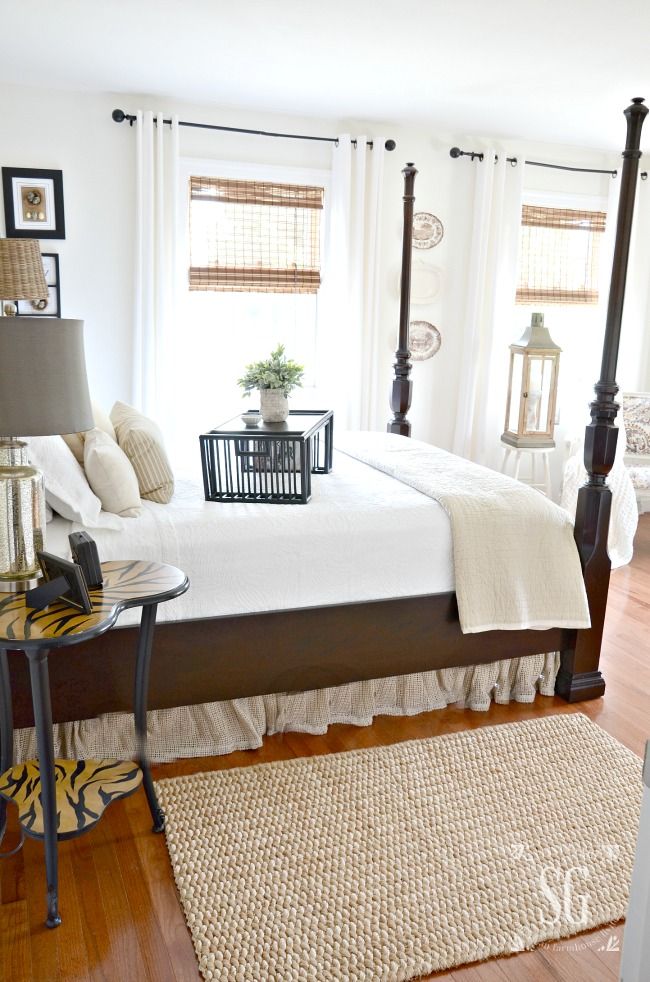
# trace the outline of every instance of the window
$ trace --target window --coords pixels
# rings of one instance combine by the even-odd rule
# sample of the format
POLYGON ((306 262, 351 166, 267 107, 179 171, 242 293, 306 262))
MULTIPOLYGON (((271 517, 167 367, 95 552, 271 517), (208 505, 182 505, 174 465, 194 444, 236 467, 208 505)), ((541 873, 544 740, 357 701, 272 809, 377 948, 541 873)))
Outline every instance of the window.
POLYGON ((598 304, 598 282, 600 267, 600 248, 606 220, 606 212, 525 204, 522 211, 518 280, 516 298, 518 304, 555 305, 598 304))
POLYGON ((218 160, 185 158, 179 168, 178 254, 180 287, 177 292, 177 315, 172 342, 177 385, 174 422, 168 437, 176 467, 190 473, 197 465, 196 434, 260 404, 256 393, 244 400, 237 384, 247 364, 265 357, 281 342, 291 358, 305 366, 304 387, 296 394, 294 406, 319 409, 324 403, 320 394, 319 327, 327 271, 324 244, 327 240, 330 172, 322 169, 218 160))
POLYGON ((240 180, 218 177, 190 176, 190 251, 189 290, 226 292, 315 294, 320 286, 320 242, 324 189, 320 187, 252 180, 240 180))
POLYGON ((517 331, 522 331, 530 321, 531 312, 543 313, 551 336, 561 349, 557 408, 559 420, 555 438, 559 448, 567 437, 571 439, 583 433, 594 382, 598 375, 607 296, 609 253, 605 232, 608 203, 603 182, 595 178, 588 191, 569 191, 570 179, 562 190, 528 189, 525 193, 520 225, 515 314, 517 331))

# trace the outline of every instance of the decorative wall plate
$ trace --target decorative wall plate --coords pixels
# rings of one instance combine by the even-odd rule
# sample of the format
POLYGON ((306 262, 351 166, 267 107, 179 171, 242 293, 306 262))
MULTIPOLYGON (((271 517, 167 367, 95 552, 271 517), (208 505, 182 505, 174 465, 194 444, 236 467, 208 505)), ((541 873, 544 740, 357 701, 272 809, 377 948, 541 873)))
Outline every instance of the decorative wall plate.
POLYGON ((411 273, 411 302, 418 304, 430 303, 435 298, 440 290, 442 278, 440 270, 421 259, 413 261, 411 273))
POLYGON ((413 230, 412 247, 418 249, 430 249, 435 247, 442 239, 444 234, 444 228, 440 219, 432 213, 424 212, 416 212, 413 218, 413 230))
POLYGON ((441 336, 440 332, 434 325, 429 322, 421 320, 410 321, 409 330, 409 345, 412 361, 423 361, 432 357, 437 353, 441 346, 441 336))

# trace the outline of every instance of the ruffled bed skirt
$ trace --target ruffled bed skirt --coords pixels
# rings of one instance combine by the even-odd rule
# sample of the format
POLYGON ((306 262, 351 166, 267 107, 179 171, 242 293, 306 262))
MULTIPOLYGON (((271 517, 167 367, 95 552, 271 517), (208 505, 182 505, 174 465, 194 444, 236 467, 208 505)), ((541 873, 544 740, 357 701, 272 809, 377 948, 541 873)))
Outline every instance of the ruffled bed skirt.
MULTIPOLYGON (((260 747, 265 734, 290 731, 321 734, 334 722, 366 726, 378 715, 412 715, 457 704, 476 711, 487 711, 492 700, 502 705, 510 702, 533 703, 537 692, 552 696, 560 660, 557 652, 461 668, 452 668, 350 684, 293 694, 278 694, 155 711, 148 713, 148 746, 150 760, 162 762, 184 757, 201 757, 260 747)), ((64 758, 131 758, 135 753, 133 718, 130 714, 114 713, 93 719, 54 725, 55 755, 64 758)), ((15 755, 18 762, 36 757, 36 742, 33 727, 15 731, 15 755)))

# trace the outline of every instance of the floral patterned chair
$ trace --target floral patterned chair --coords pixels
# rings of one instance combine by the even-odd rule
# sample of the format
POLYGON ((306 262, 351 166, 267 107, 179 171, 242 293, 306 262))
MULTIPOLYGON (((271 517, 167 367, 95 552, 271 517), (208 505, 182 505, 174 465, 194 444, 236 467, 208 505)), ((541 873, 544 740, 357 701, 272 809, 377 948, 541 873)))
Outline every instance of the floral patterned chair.
POLYGON ((635 490, 639 513, 650 511, 650 393, 640 393, 623 393, 623 414, 626 436, 626 445, 624 461, 635 490))

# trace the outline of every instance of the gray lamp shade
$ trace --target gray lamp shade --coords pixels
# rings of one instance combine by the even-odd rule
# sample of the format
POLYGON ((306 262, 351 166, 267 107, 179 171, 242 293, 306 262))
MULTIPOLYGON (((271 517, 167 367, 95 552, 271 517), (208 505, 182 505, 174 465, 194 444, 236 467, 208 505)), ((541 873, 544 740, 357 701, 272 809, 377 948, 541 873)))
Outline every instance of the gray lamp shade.
POLYGON ((0 436, 34 436, 72 433, 91 429, 94 425, 86 372, 83 336, 83 322, 78 320, 17 317, 0 317, 0 436))

